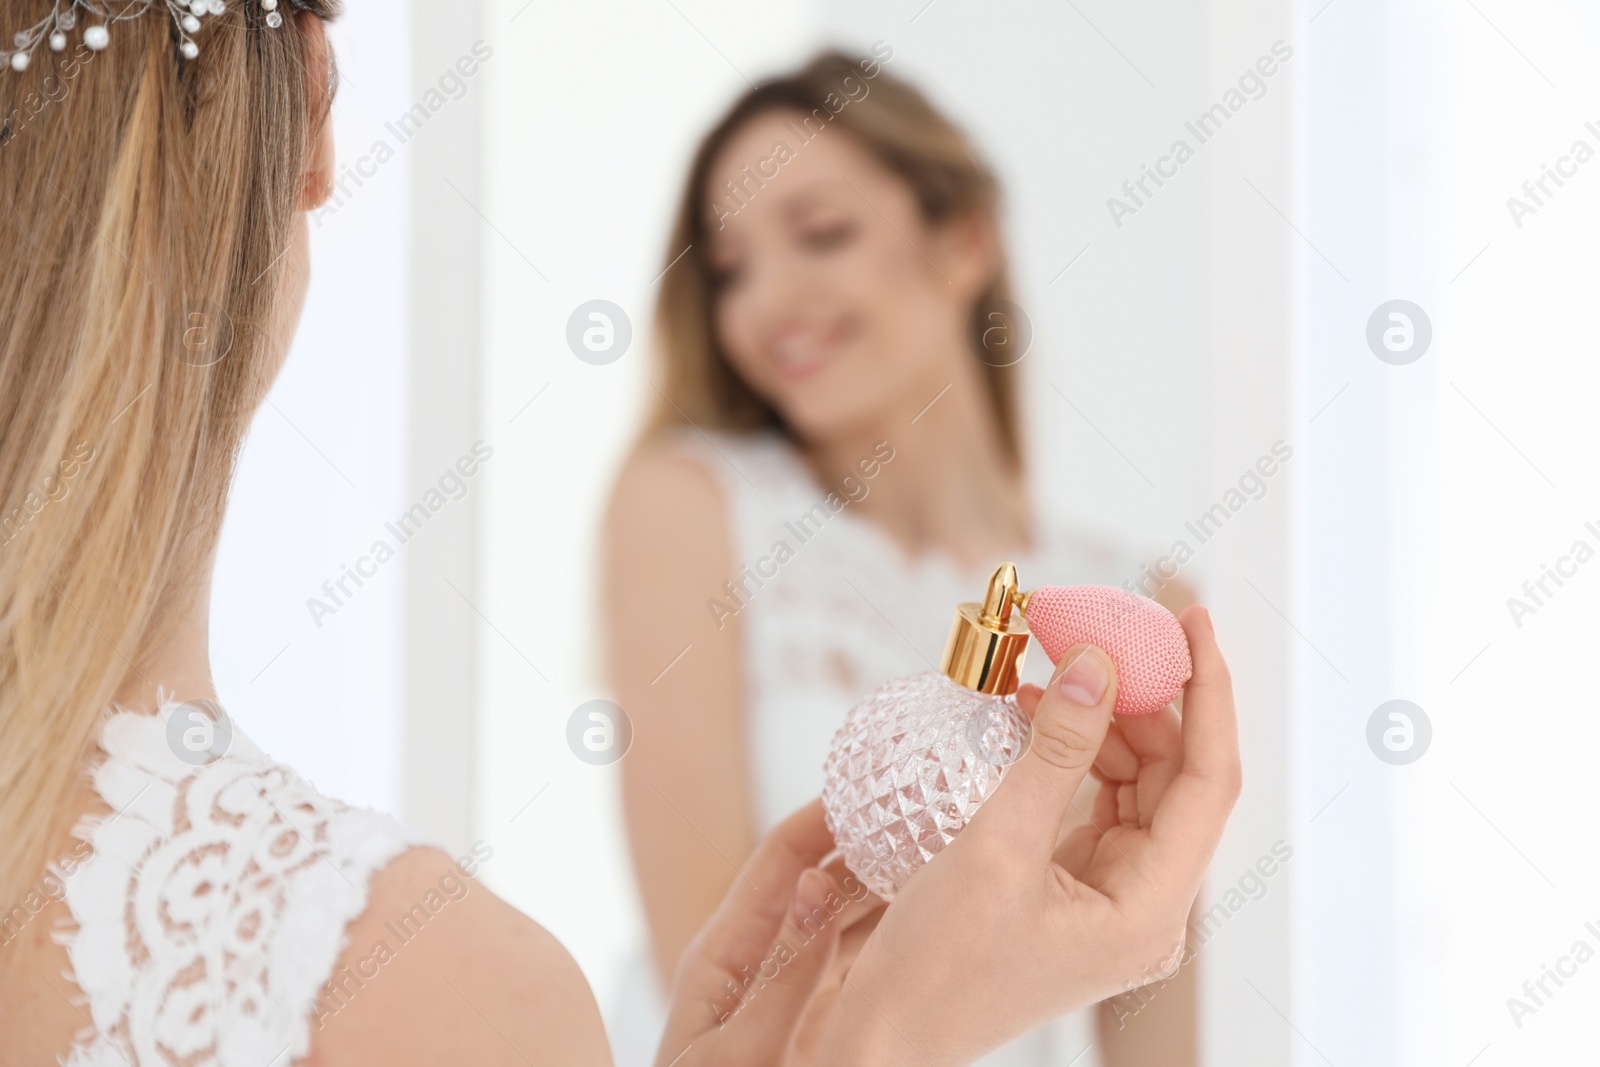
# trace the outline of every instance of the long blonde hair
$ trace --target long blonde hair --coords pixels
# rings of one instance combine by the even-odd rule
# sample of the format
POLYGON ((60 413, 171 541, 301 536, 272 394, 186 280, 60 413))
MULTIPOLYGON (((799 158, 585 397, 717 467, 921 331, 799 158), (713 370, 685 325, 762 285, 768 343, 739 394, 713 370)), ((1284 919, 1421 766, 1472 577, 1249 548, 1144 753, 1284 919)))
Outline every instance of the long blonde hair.
MULTIPOLYGON (((145 16, 112 24, 110 47, 94 53, 74 41, 60 54, 40 46, 26 72, 0 71, 0 290, 6 309, 0 328, 0 829, 0 908, 9 909, 41 871, 66 827, 102 715, 124 682, 168 633, 172 615, 217 537, 235 457, 269 374, 278 293, 306 161, 331 88, 307 84, 308 43, 290 7, 333 18, 340 0, 293 0, 280 29, 267 28, 258 0, 246 0, 205 21, 198 60, 180 57, 164 5, 157 2, 145 16)), ((0 31, 36 22, 39 0, 0 0, 0 31)))
MULTIPOLYGON (((693 155, 662 265, 664 273, 655 309, 654 379, 661 389, 647 415, 641 443, 665 427, 686 423, 732 430, 768 427, 787 432, 778 413, 743 382, 721 347, 714 328, 714 271, 706 254, 710 199, 708 188, 710 169, 727 143, 752 118, 774 111, 797 111, 816 126, 840 129, 911 187, 925 222, 937 224, 970 212, 994 217, 998 210, 999 184, 963 133, 911 85, 888 74, 877 61, 827 50, 788 75, 765 81, 742 94, 702 140, 693 155)), ((1022 464, 1017 397, 1017 368, 982 360, 982 378, 1008 460, 1019 470, 1022 464)), ((1004 254, 994 278, 975 303, 968 320, 968 342, 976 360, 987 347, 985 330, 1013 314, 1004 254)), ((888 62, 893 53, 874 48, 878 59, 888 62)))

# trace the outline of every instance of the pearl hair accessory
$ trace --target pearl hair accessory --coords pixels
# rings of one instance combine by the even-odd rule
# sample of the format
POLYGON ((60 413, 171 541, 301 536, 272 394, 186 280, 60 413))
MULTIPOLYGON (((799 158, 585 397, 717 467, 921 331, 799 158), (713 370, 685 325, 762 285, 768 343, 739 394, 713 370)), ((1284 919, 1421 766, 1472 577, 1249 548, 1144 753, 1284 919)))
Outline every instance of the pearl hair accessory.
MULTIPOLYGON (((153 8, 164 7, 174 24, 180 54, 186 59, 196 59, 200 49, 193 36, 200 31, 203 18, 223 15, 228 7, 227 0, 49 0, 50 11, 32 27, 14 33, 9 48, 0 40, 0 70, 26 71, 40 42, 46 42, 51 52, 62 53, 68 45, 67 33, 83 23, 82 40, 86 47, 97 52, 109 46, 113 24, 144 16, 153 8)), ((279 0, 252 0, 260 6, 266 26, 275 29, 283 24, 279 0)), ((291 5, 294 0, 281 0, 291 5)))

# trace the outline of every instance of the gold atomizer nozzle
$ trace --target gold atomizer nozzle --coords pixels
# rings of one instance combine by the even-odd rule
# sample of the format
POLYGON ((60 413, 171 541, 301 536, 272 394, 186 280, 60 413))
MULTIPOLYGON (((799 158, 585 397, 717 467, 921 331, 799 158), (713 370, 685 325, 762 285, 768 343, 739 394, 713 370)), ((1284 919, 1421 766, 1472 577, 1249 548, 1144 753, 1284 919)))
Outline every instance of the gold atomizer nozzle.
POLYGON ((942 658, 941 670, 947 677, 974 691, 1003 696, 1015 692, 1030 633, 1024 614, 1029 594, 1020 590, 1017 570, 1011 562, 1004 562, 991 574, 983 601, 959 604, 942 658))

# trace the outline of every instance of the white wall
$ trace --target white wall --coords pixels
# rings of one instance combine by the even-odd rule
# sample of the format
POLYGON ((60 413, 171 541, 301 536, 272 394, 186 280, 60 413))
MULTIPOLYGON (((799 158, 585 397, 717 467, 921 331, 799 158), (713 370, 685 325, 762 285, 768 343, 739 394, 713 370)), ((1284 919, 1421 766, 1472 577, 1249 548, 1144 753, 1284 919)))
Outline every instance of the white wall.
POLYGON ((1581 141, 1600 153, 1600 136, 1586 129, 1600 19, 1578 4, 1524 7, 1419 3, 1331 6, 1310 29, 1309 90, 1303 120, 1306 236, 1346 277, 1333 277, 1306 252, 1307 377, 1301 410, 1322 410, 1302 521, 1306 635, 1347 677, 1302 650, 1299 693, 1307 711, 1297 778, 1299 806, 1322 805, 1297 911, 1297 1062, 1447 1065, 1585 1061, 1592 1053, 1596 977, 1574 963, 1596 952, 1593 849, 1573 846, 1600 815, 1587 762, 1598 733, 1586 708, 1596 589, 1581 567, 1519 621, 1507 603, 1550 564, 1600 545, 1584 524, 1594 516, 1592 409, 1598 377, 1587 344, 1597 273, 1590 251, 1600 211, 1600 188, 1582 166, 1519 226, 1507 203, 1581 141), (1432 348, 1413 364, 1392 367, 1374 358, 1362 334, 1374 307, 1397 296, 1421 304, 1433 324, 1432 348), (1378 704, 1399 697, 1419 704, 1432 724, 1432 743, 1413 764, 1393 767, 1373 758, 1363 728, 1378 704))
MULTIPOLYGON (((221 700, 258 744, 335 796, 397 812, 401 806, 403 582, 399 565, 387 567, 355 593, 318 625, 306 603, 313 596, 331 604, 321 586, 358 561, 406 499, 408 180, 403 164, 384 167, 359 189, 347 181, 344 203, 312 223, 313 280, 304 318, 284 371, 256 418, 243 454, 220 546, 213 596, 213 660, 221 700)), ((409 31, 393 0, 353 3, 330 35, 345 77, 332 115, 341 163, 348 166, 385 134, 382 124, 410 104, 409 31)))
POLYGON ((1411 1062, 1396 1058, 1396 931, 1394 911, 1395 791, 1407 770, 1375 760, 1365 741, 1366 718, 1385 700, 1410 694, 1396 688, 1401 634, 1395 608, 1405 591, 1394 570, 1392 529, 1405 499, 1390 482, 1407 436, 1396 420, 1428 366, 1391 367, 1368 352, 1361 331, 1378 303, 1398 296, 1418 299, 1415 243, 1425 230, 1398 208, 1397 183, 1417 147, 1391 127, 1391 100, 1418 88, 1404 70, 1414 56, 1392 37, 1389 13, 1374 4, 1326 12, 1303 30, 1306 92, 1302 114, 1298 256, 1304 267, 1303 308, 1304 375, 1296 411, 1309 436, 1299 522, 1297 599, 1303 636, 1294 642, 1300 737, 1295 779, 1296 818, 1308 825, 1298 881, 1296 941, 1297 1002, 1290 1013, 1304 1037, 1294 1039, 1295 1061, 1411 1062))
POLYGON ((1592 762, 1600 743, 1591 684, 1600 607, 1600 568, 1584 563, 1535 605, 1522 586, 1573 553, 1576 541, 1600 551, 1600 538, 1584 524, 1600 519, 1594 423, 1600 376, 1592 339, 1600 270, 1593 252, 1600 229, 1600 161, 1582 164, 1518 227, 1506 202, 1584 141, 1592 158, 1600 152, 1597 74, 1592 59, 1600 42, 1600 15, 1589 5, 1561 1, 1532 7, 1416 5, 1440 42, 1432 110, 1416 121, 1435 131, 1426 172, 1409 171, 1396 209, 1422 217, 1427 239, 1415 253, 1437 336, 1426 382, 1395 417, 1418 459, 1408 488, 1419 490, 1400 523, 1393 572, 1406 589, 1396 681, 1433 716, 1435 743, 1396 798, 1396 925, 1400 1061, 1408 1064, 1502 1063, 1576 1063, 1594 1059, 1600 963, 1574 964, 1575 944, 1600 953, 1600 861, 1591 843, 1600 814, 1592 762), (1511 596, 1537 609, 1514 621, 1511 596), (1545 991, 1530 998, 1522 983, 1544 979, 1545 991), (1556 983, 1543 974, 1558 965, 1568 974, 1556 983), (1513 1017, 1512 996, 1534 1011, 1513 1017))

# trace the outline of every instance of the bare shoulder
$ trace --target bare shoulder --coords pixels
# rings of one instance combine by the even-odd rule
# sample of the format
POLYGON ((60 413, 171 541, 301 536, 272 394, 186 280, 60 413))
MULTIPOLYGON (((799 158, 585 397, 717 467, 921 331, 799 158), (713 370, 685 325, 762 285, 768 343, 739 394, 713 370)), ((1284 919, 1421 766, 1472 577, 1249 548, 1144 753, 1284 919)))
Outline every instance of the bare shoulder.
POLYGON ((550 933, 477 883, 470 860, 464 866, 436 848, 415 848, 404 853, 372 878, 366 911, 348 928, 347 944, 312 1010, 312 1056, 305 1062, 320 1067, 381 1063, 400 1065, 452 1062, 523 1067, 529 1063, 610 1064, 609 1052, 595 999, 575 961, 550 933))
POLYGON ((705 596, 714 594, 726 577, 733 552, 725 493, 716 476, 699 460, 670 445, 649 444, 633 452, 620 470, 605 518, 603 557, 609 599, 615 604, 620 593, 652 599, 647 614, 682 610, 691 603, 698 611, 705 596))
POLYGON ((625 542, 635 537, 663 533, 708 534, 725 528, 725 502, 723 490, 712 472, 696 458, 666 442, 656 441, 641 446, 626 459, 616 479, 607 514, 608 533, 625 542))

